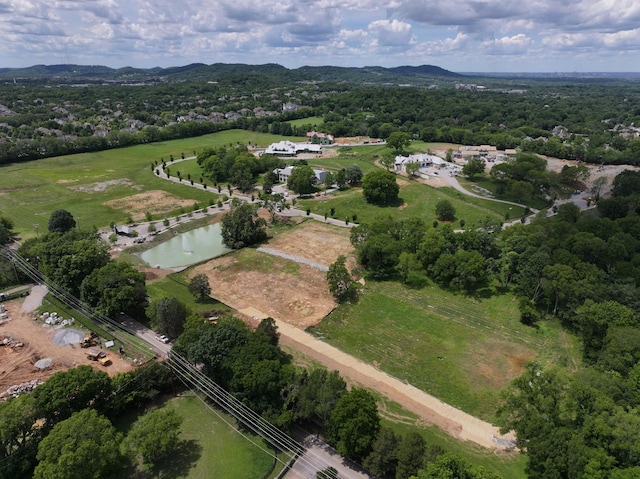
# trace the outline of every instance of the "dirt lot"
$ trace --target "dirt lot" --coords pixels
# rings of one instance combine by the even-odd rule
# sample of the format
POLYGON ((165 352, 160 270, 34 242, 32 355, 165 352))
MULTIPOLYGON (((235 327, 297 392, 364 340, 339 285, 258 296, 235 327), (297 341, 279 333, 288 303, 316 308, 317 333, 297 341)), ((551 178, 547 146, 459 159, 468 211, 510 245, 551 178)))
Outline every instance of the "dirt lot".
POLYGON ((117 352, 108 354, 113 362, 110 366, 105 367, 87 359, 84 349, 77 344, 58 345, 53 340, 54 334, 60 330, 55 327, 44 327, 43 320, 34 320, 34 313, 21 311, 24 299, 17 299, 3 303, 7 309, 10 320, 0 326, 0 340, 4 338, 12 338, 17 342, 24 343, 23 347, 16 347, 4 346, 0 347, 0 394, 10 386, 37 379, 45 380, 57 372, 69 369, 82 364, 91 365, 94 369, 107 371, 111 375, 131 369, 132 365, 118 356, 117 352), (37 369, 34 365, 39 359, 51 358, 53 362, 49 368, 42 370, 37 369))
POLYGON ((144 219, 147 211, 153 214, 160 214, 183 207, 188 208, 194 204, 194 200, 181 199, 161 190, 152 190, 122 198, 115 199, 104 203, 107 206, 129 213, 134 221, 138 221, 144 219))
MULTIPOLYGON (((270 255, 250 250, 236 253, 242 255, 257 255, 249 263, 245 261, 238 262, 235 254, 212 260, 196 268, 192 274, 204 273, 208 277, 212 291, 217 299, 250 317, 263 317, 270 316, 302 329, 316 324, 324 318, 336 305, 326 286, 326 273, 307 265, 295 263, 270 255), (265 261, 269 266, 261 265, 265 261)), ((314 221, 310 221, 282 234, 265 246, 269 248, 328 266, 341 254, 348 255, 352 249, 348 239, 349 231, 314 221)))
POLYGON ((288 233, 281 234, 264 246, 289 254, 305 258, 314 262, 329 266, 341 255, 348 256, 354 251, 349 239, 350 230, 346 228, 336 227, 317 221, 307 221, 288 233))

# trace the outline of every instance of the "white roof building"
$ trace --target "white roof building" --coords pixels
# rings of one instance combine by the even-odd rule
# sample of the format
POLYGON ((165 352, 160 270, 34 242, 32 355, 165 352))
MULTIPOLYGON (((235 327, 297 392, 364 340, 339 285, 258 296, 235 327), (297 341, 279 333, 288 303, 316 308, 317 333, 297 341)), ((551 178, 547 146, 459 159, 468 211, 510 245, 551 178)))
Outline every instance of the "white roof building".
POLYGON ((317 144, 303 143, 294 143, 284 139, 283 141, 269 145, 266 149, 264 154, 271 154, 279 156, 295 156, 299 153, 304 152, 321 154, 321 145, 317 144))
MULTIPOLYGON (((288 166, 282 169, 275 169, 274 172, 278 177, 278 181, 286 184, 292 172, 295 167, 293 166, 288 166)), ((317 169, 313 169, 314 173, 316 177, 316 184, 320 184, 324 182, 327 172, 324 170, 317 169)))
POLYGON ((407 164, 414 163, 419 163, 421 168, 433 165, 441 166, 447 163, 446 160, 434 155, 424 154, 414 154, 407 157, 403 156, 396 156, 394 164, 397 171, 405 170, 407 164))

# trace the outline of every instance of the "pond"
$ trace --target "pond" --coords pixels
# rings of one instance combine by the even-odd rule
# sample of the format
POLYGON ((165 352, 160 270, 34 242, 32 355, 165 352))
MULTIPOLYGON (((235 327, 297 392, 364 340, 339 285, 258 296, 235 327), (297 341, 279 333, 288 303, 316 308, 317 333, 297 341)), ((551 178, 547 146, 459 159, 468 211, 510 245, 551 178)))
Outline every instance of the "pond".
POLYGON ((220 222, 179 234, 168 240, 142 253, 140 257, 152 267, 169 268, 187 266, 222 255, 231 250, 224 245, 222 241, 220 222))

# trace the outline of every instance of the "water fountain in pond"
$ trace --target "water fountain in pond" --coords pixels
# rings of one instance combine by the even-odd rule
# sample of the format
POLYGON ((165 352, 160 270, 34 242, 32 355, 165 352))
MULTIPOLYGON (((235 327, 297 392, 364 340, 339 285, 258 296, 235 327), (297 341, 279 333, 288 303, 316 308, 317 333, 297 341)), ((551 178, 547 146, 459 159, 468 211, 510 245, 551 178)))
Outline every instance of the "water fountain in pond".
POLYGON ((183 253, 187 254, 189 255, 193 253, 193 250, 189 248, 188 239, 186 235, 182 235, 182 243, 183 253))
POLYGON ((167 268, 182 267, 215 257, 230 251, 223 243, 221 233, 220 223, 209 225, 177 235, 170 239, 140 254, 141 258, 150 265, 158 266, 162 268, 167 268))

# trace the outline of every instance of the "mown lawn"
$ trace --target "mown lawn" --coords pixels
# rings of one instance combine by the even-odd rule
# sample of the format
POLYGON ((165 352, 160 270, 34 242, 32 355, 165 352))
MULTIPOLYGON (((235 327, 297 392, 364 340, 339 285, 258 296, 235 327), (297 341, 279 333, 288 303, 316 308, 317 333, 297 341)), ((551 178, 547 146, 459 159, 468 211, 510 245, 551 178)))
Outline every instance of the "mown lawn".
POLYGON ((500 390, 512 379, 520 375, 527 362, 535 358, 542 363, 574 367, 578 361, 579 351, 576 339, 562 332, 558 324, 546 321, 537 329, 525 327, 518 320, 517 301, 507 294, 485 298, 471 298, 451 293, 432 285, 419 289, 410 289, 396 282, 377 282, 369 281, 357 304, 340 306, 324 319, 312 332, 331 344, 461 409, 489 421, 493 420, 500 390))
MULTIPOLYGON (((240 434, 236 429, 236 422, 232 417, 218 410, 210 408, 192 393, 170 399, 160 406, 169 407, 175 410, 183 419, 180 437, 181 443, 181 451, 158 465, 157 475, 145 477, 200 479, 216 477, 228 479, 252 479, 262 477, 272 469, 273 459, 271 452, 262 439, 250 433, 240 434)), ((139 412, 125 415, 117 420, 115 425, 125 435, 139 414, 139 412)), ((142 477, 137 473, 131 473, 130 478, 142 477)))
POLYGON ((213 310, 227 312, 232 310, 229 307, 212 298, 208 298, 203 301, 196 301, 196 298, 189 292, 187 276, 189 269, 182 272, 169 275, 164 278, 147 282, 147 290, 151 301, 165 298, 174 297, 181 301, 191 311, 195 313, 207 313, 213 310))
POLYGON ((186 477, 190 479, 195 479, 217 477, 244 479, 261 477, 270 470, 273 459, 270 455, 270 451, 261 439, 250 434, 240 435, 235 429, 235 421, 229 416, 210 409, 194 396, 188 396, 169 400, 168 405, 176 410, 184 419, 182 430, 181 439, 195 441, 201 446, 201 455, 186 477))
POLYGON ((337 150, 337 156, 318 158, 314 158, 307 160, 310 165, 317 168, 324 168, 331 171, 337 171, 353 164, 358 165, 365 174, 369 171, 375 168, 375 161, 381 156, 386 153, 390 153, 392 150, 383 145, 371 145, 367 146, 331 146, 337 150))
POLYGON ((513 219, 522 214, 522 208, 472 197, 463 194, 451 188, 434 188, 415 182, 410 182, 401 186, 398 205, 382 207, 366 203, 361 188, 351 188, 331 196, 319 196, 312 199, 298 200, 298 207, 304 210, 310 208, 311 212, 323 215, 329 215, 331 208, 335 208, 334 218, 341 220, 356 215, 358 222, 370 222, 380 216, 390 215, 396 218, 420 217, 429 225, 436 220, 435 209, 436 203, 442 199, 448 199, 453 205, 456 211, 456 221, 454 227, 460 227, 459 220, 464 220, 466 228, 488 218, 494 221, 504 221, 505 215, 510 214, 513 219))

